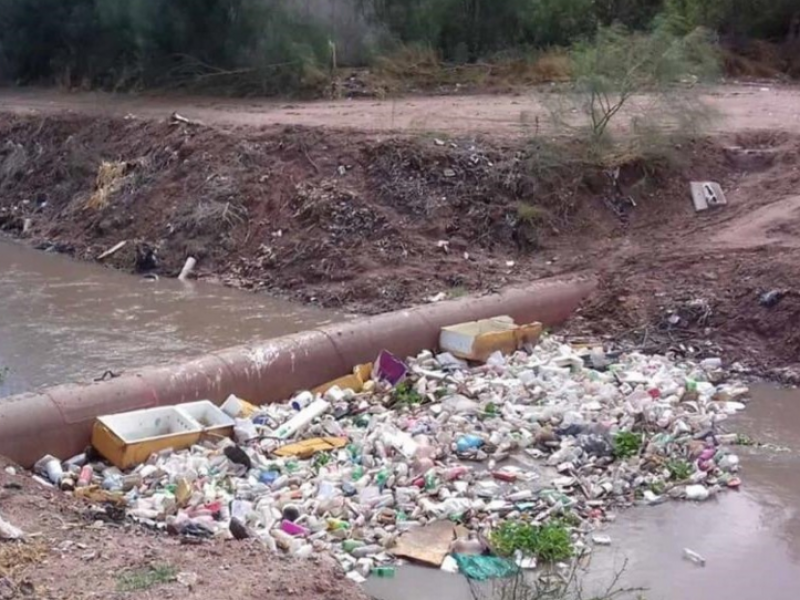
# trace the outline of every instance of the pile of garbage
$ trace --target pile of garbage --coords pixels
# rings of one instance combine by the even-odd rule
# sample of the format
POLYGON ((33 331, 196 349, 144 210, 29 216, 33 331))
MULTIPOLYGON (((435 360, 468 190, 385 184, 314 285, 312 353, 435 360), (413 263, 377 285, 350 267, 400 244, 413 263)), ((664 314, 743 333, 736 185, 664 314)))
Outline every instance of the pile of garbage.
POLYGON ((74 492, 102 504, 115 504, 126 516, 196 544, 213 537, 258 538, 269 550, 304 557, 324 552, 336 558, 352 579, 390 575, 401 557, 453 571, 470 568, 469 556, 507 555, 524 568, 536 566, 536 557, 512 547, 500 548, 495 534, 507 521, 541 527, 557 522, 568 528, 572 550, 577 553, 612 541, 600 531, 623 508, 675 500, 703 501, 739 484, 739 458, 727 448, 738 440, 720 429, 726 419, 744 408, 747 387, 727 381, 719 358, 697 363, 637 353, 607 354, 600 348, 573 346, 557 336, 545 336, 541 342, 506 356, 497 351, 476 367, 448 353, 436 355, 428 350, 403 362, 384 352, 371 376, 357 391, 334 386, 321 393, 301 392, 284 404, 257 407, 232 397, 224 407, 235 416, 233 438, 209 435, 185 450, 163 450, 127 472, 83 455, 66 462, 60 476, 46 460, 38 470, 62 481, 72 474, 74 492))

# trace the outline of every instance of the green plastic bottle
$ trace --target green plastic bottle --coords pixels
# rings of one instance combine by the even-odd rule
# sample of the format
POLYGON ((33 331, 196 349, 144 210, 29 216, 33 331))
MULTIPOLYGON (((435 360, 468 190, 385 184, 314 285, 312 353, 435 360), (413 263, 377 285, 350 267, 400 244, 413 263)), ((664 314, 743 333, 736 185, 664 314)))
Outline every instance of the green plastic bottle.
POLYGON ((396 573, 395 567, 378 567, 372 570, 373 575, 379 578, 394 578, 396 573))

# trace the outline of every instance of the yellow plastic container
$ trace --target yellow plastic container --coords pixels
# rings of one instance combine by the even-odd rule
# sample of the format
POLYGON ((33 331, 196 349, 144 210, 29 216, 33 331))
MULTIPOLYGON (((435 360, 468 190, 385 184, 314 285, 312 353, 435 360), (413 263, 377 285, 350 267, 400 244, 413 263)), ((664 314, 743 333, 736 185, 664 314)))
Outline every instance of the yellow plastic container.
POLYGON ((170 448, 177 450, 187 448, 199 441, 203 429, 201 425, 175 407, 160 407, 115 415, 98 417, 94 425, 91 443, 98 452, 120 469, 127 469, 145 462, 151 454, 170 448))

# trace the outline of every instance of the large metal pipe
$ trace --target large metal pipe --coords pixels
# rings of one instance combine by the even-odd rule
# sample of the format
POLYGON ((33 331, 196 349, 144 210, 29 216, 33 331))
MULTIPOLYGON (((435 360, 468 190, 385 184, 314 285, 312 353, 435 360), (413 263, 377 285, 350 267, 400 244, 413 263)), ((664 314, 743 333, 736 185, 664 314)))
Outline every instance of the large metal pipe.
POLYGON ((404 357, 437 346, 440 327, 506 314, 521 323, 540 321, 547 325, 562 324, 597 285, 593 278, 586 278, 540 280, 525 287, 508 289, 498 294, 437 303, 352 321, 259 343, 222 350, 181 364, 149 368, 108 381, 86 384, 68 384, 0 400, 0 453, 28 467, 45 454, 67 457, 78 453, 89 443, 92 425, 97 416, 162 405, 170 405, 202 399, 222 402, 232 393, 257 404, 281 401, 296 391, 311 388, 351 372, 353 366, 373 360, 382 348, 404 357))

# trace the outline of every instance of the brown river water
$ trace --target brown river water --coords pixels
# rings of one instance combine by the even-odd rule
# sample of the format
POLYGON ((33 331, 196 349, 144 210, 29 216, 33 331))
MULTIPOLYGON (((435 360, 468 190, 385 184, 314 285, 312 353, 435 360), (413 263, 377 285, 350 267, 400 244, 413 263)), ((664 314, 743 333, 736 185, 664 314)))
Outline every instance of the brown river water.
POLYGON ((38 386, 77 381, 87 381, 100 376, 107 370, 119 372, 147 365, 174 361, 239 344, 278 337, 334 321, 341 321, 345 316, 284 301, 210 284, 163 279, 151 281, 95 265, 73 261, 66 257, 37 251, 0 238, 0 367, 8 367, 8 375, 0 386, 0 397, 24 391, 38 386))
MULTIPOLYGON (((163 280, 153 282, 0 240, 0 365, 10 368, 4 383, 0 384, 0 397, 44 385, 96 378, 108 369, 116 372, 193 356, 209 350, 290 333, 343 318, 337 314, 211 285, 163 280)), ((647 588, 647 600, 677 600, 722 598, 726 600, 796 600, 800 586, 800 392, 758 384, 749 408, 729 426, 758 440, 787 448, 782 451, 763 448, 742 449, 744 484, 740 492, 730 492, 704 504, 673 503, 624 511, 605 533, 612 538, 612 546, 596 550, 588 577, 588 586, 606 584, 623 565, 627 565, 620 586, 647 588), (685 547, 707 558, 704 569, 681 559, 685 547)), ((464 578, 433 570, 404 565, 393 579, 370 579, 366 591, 379 600, 467 600, 472 597, 464 578)))

